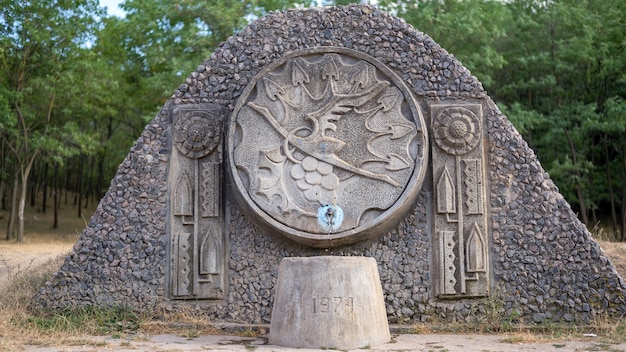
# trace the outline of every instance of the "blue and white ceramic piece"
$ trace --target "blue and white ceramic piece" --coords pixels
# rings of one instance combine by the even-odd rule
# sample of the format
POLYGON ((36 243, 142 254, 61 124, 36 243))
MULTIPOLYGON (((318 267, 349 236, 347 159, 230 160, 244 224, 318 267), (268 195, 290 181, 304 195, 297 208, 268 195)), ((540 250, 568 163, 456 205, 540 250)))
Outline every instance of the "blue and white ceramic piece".
POLYGON ((342 208, 337 205, 327 204, 329 205, 324 205, 319 208, 317 217, 320 228, 325 232, 334 232, 339 229, 342 223, 344 217, 344 213, 342 208))

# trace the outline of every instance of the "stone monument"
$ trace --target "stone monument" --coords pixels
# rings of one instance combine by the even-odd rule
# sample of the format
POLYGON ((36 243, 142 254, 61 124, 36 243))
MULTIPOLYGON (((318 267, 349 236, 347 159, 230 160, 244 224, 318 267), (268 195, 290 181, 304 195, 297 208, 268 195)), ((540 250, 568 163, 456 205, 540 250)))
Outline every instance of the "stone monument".
POLYGON ((391 340, 376 261, 372 258, 349 256, 342 257, 326 256, 298 257, 286 258, 281 261, 269 334, 269 343, 282 346, 305 348, 353 349, 387 343, 391 340))
POLYGON ((402 20, 366 4, 268 13, 223 43, 180 86, 143 133, 122 164, 90 222, 61 268, 35 299, 40 305, 53 309, 80 306, 126 306, 136 309, 177 309, 190 304, 213 321, 268 324, 278 291, 279 262, 288 257, 371 257, 377 263, 388 323, 412 323, 433 320, 472 321, 486 318, 490 307, 499 306, 502 319, 512 316, 535 322, 586 322, 599 314, 622 316, 626 311, 625 284, 543 169, 531 149, 466 68, 430 38, 402 20))

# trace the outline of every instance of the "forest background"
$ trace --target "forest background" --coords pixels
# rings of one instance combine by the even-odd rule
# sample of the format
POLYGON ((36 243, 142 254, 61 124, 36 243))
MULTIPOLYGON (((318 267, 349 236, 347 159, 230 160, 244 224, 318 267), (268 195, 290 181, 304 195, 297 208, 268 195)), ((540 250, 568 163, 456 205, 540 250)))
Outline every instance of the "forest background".
MULTIPOLYGON (((54 211, 52 227, 58 226, 57 207, 71 202, 80 216, 85 203, 101 199, 118 167, 145 126, 188 75, 214 51, 220 42, 269 11, 318 5, 319 0, 126 0, 121 4, 125 17, 108 16, 97 0, 0 0, 0 210, 8 210, 6 239, 24 240, 24 209, 37 206, 39 212, 54 211)), ((626 0, 518 0, 500 1, 478 0, 377 0, 375 5, 400 17, 427 34, 470 69, 537 154, 543 166, 584 223, 591 227, 601 222, 613 240, 626 241, 626 39, 626 0)), ((357 1, 322 1, 322 5, 341 5, 357 1)))

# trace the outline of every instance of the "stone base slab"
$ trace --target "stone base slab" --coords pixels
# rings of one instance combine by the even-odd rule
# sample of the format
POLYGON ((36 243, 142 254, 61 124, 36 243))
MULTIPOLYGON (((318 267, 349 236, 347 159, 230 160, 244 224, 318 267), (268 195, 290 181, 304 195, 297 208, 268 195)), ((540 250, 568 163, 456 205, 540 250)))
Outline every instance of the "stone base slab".
POLYGON ((373 258, 361 257, 341 257, 322 256, 318 257, 306 257, 286 258, 281 261, 270 327, 269 343, 280 346, 304 348, 325 348, 352 349, 387 343, 391 339, 389 330, 381 285, 376 262, 373 258))

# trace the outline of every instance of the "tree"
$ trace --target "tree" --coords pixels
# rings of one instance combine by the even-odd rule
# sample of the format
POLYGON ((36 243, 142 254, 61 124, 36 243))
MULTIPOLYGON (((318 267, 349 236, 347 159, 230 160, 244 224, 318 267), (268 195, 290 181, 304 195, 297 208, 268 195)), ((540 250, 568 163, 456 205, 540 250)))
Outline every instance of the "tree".
POLYGON ((386 9, 396 11, 398 16, 405 19, 419 30, 429 35, 446 50, 454 55, 487 87, 492 86, 494 73, 505 65, 505 59, 498 49, 500 42, 506 38, 507 25, 512 19, 505 3, 500 1, 480 0, 436 0, 400 1, 380 0, 380 6, 386 9))
POLYGON ((127 13, 124 19, 107 19, 105 32, 114 36, 100 36, 99 42, 104 50, 113 50, 124 49, 120 53, 123 60, 115 60, 130 82, 135 82, 133 92, 137 92, 134 106, 142 105, 141 112, 151 117, 189 73, 194 71, 197 65, 209 57, 213 50, 229 36, 243 28, 248 22, 270 10, 282 9, 303 1, 285 0, 219 0, 213 1, 191 0, 172 1, 156 0, 127 0, 121 6, 127 13))
MULTIPOLYGON (((540 2, 529 0, 516 0, 507 5, 514 19, 507 27, 508 39, 500 48, 507 64, 497 74, 492 96, 498 101, 508 105, 519 104, 517 111, 531 111, 541 117, 525 135, 566 198, 577 207, 582 220, 589 224, 589 212, 598 209, 605 213, 614 213, 618 201, 613 186, 616 177, 620 179, 624 177, 620 167, 612 164, 622 159, 617 151, 622 144, 623 133, 608 133, 607 126, 614 128, 621 123, 608 113, 606 105, 613 96, 624 96, 624 71, 626 67, 624 56, 624 24, 622 15, 626 9, 626 1, 616 1, 610 6, 597 1, 576 1, 564 0, 549 2, 540 2)), ((510 117, 513 122, 517 119, 514 112, 510 117)), ((612 215, 612 224, 616 223, 616 216, 612 215)))
POLYGON ((28 179, 35 160, 43 154, 53 151, 59 151, 61 145, 67 145, 63 140, 69 137, 73 138, 70 120, 71 116, 65 116, 58 107, 64 103, 59 97, 63 91, 78 82, 70 74, 78 53, 92 37, 97 24, 95 16, 100 15, 96 0, 69 0, 61 1, 47 0, 35 2, 17 2, 9 0, 0 0, 0 88, 9 100, 10 113, 1 115, 0 126, 5 132, 2 137, 6 146, 10 150, 15 167, 15 181, 19 180, 18 225, 17 240, 21 242, 24 236, 24 212, 28 179))

